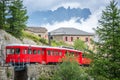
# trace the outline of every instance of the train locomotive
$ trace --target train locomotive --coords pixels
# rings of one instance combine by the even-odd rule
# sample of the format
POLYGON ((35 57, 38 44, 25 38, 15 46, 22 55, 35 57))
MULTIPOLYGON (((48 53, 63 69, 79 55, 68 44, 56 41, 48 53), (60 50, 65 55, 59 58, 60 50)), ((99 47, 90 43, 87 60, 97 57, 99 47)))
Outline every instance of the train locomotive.
POLYGON ((59 63, 62 62, 62 58, 65 57, 65 56, 67 53, 71 55, 76 56, 76 59, 80 65, 89 65, 91 61, 91 60, 87 58, 83 58, 82 56, 82 52, 77 50, 65 48, 59 47, 42 46, 33 45, 23 44, 22 44, 10 44, 6 46, 6 63, 10 64, 14 66, 19 66, 23 65, 24 66, 28 64, 32 64, 36 63, 41 64, 59 63))

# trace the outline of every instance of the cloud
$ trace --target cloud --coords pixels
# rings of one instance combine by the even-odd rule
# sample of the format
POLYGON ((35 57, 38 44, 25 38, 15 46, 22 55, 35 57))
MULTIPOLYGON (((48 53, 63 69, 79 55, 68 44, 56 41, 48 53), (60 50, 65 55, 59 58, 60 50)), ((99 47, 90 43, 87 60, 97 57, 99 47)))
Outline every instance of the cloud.
POLYGON ((61 7, 61 6, 67 9, 69 6, 72 10, 72 8, 80 8, 80 4, 76 2, 71 3, 71 2, 67 3, 63 3, 56 6, 51 7, 52 12, 53 11, 58 9, 57 8, 61 7))
POLYGON ((26 7, 27 7, 28 13, 31 13, 37 11, 41 11, 48 10, 52 7, 56 5, 59 5, 57 4, 61 2, 61 0, 22 0, 25 2, 23 2, 26 7))
MULTIPOLYGON (((65 7, 66 8, 70 6, 72 8, 79 8, 77 7, 82 8, 89 8, 93 13, 96 9, 97 11, 101 6, 105 6, 108 5, 111 0, 98 0, 100 1, 96 0, 22 0, 24 1, 24 5, 27 7, 28 13, 29 14, 36 11, 50 10, 54 10, 58 8, 59 7, 65 7)), ((120 8, 120 0, 115 0, 119 3, 118 4, 120 8)))
POLYGON ((79 23, 75 21, 79 19, 78 18, 74 18, 76 17, 70 19, 69 21, 57 22, 53 23, 55 24, 49 25, 51 24, 45 24, 41 26, 44 27, 45 27, 49 30, 47 31, 51 31, 58 28, 63 27, 72 27, 85 31, 94 33, 93 27, 94 28, 96 28, 97 27, 98 19, 100 19, 101 14, 101 10, 99 10, 95 12, 91 15, 90 16, 87 20, 83 21, 81 18, 82 23, 79 23), (95 14, 96 14, 96 15, 95 16, 95 14))
MULTIPOLYGON (((72 8, 77 8, 75 7, 79 8, 77 7, 83 8, 87 8, 91 9, 92 12, 96 10, 97 9, 98 9, 102 6, 104 6, 108 4, 110 0, 98 0, 100 1, 96 0, 24 0, 24 5, 27 7, 28 13, 33 13, 31 12, 37 11, 50 10, 51 9, 52 10, 57 9, 57 8, 62 6, 66 8, 70 6, 72 8)), ((119 1, 120 2, 119 0, 116 1, 119 1)))

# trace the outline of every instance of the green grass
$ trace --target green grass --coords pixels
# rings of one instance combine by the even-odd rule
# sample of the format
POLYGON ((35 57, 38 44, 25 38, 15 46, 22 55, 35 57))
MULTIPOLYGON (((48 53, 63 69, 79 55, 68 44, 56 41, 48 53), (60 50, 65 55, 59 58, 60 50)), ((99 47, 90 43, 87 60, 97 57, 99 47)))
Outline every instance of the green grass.
POLYGON ((23 36, 26 38, 31 39, 37 43, 39 43, 40 37, 34 34, 24 31, 23 32, 23 36))
POLYGON ((58 41, 52 40, 51 42, 52 44, 50 45, 55 46, 70 46, 72 45, 66 44, 66 43, 62 41, 58 41))

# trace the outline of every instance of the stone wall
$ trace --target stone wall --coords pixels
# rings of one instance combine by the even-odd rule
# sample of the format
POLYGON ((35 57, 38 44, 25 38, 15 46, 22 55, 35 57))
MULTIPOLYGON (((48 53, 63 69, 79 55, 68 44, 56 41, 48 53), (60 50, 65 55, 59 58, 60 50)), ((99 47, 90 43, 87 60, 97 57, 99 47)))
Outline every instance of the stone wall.
POLYGON ((58 69, 58 66, 56 65, 44 65, 38 64, 34 64, 32 65, 28 65, 26 69, 21 71, 14 71, 14 67, 0 67, 0 80, 36 80, 41 79, 42 80, 42 79, 46 80, 50 80, 50 79, 52 76, 54 71, 58 69))
POLYGON ((0 67, 0 80, 14 80, 14 68, 12 67, 0 67))
POLYGON ((36 65, 29 65, 27 68, 27 70, 28 80, 38 80, 39 78, 43 78, 47 79, 52 77, 53 71, 54 71, 58 68, 57 65, 42 65, 38 64, 36 65))

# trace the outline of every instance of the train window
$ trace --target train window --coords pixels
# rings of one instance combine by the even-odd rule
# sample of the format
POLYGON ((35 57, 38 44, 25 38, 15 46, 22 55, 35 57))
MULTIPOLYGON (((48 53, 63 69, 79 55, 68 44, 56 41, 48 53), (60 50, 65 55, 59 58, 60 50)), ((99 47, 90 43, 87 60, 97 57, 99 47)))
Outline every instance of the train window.
POLYGON ((62 56, 62 52, 59 52, 59 56, 62 56))
POLYGON ((52 50, 51 53, 52 57, 54 55, 52 50))
POLYGON ((74 52, 69 53, 73 56, 74 56, 74 52))
POLYGON ((33 50, 33 54, 36 54, 38 52, 35 50, 33 50))
POLYGON ((79 54, 80 53, 75 53, 76 58, 79 54))
POLYGON ((52 55, 55 56, 55 51, 52 51, 52 55))
POLYGON ((41 54, 41 52, 42 51, 38 50, 38 54, 41 54))
POLYGON ((51 51, 49 50, 48 49, 47 54, 50 55, 51 51))
POLYGON ((67 50, 65 54, 68 54, 70 52, 68 51, 67 50))
POLYGON ((27 54, 27 50, 25 48, 23 51, 24 54, 27 54))
POLYGON ((10 53, 13 54, 14 54, 14 49, 10 49, 10 53))
POLYGON ((32 52, 32 50, 30 49, 28 49, 28 54, 31 54, 32 52))
POLYGON ((11 53, 11 49, 7 49, 7 54, 10 54, 11 53))
POLYGON ((20 54, 20 49, 18 47, 16 50, 15 48, 15 53, 18 54, 20 54))
POLYGON ((56 55, 59 56, 59 52, 57 51, 56 50, 56 55))

